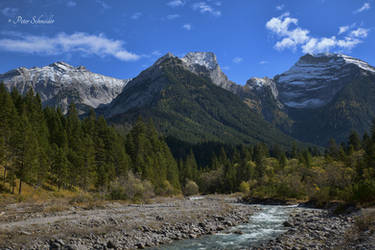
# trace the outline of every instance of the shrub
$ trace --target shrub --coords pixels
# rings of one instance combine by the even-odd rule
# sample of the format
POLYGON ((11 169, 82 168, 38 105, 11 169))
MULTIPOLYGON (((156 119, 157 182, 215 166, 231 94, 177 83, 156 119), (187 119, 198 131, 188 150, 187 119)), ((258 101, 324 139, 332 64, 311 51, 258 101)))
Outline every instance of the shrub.
POLYGON ((250 186, 249 182, 242 181, 240 185, 239 190, 245 195, 249 194, 250 192, 250 186))
POLYGON ((184 195, 189 196, 194 195, 199 193, 199 188, 197 184, 193 181, 189 180, 186 184, 184 190, 184 195))
POLYGON ((146 180, 143 181, 135 176, 132 172, 129 172, 128 177, 119 179, 111 185, 109 196, 109 199, 114 200, 143 200, 148 199, 154 196, 154 190, 153 186, 150 181, 146 180))
POLYGON ((366 180, 354 185, 353 186, 353 200, 357 202, 365 203, 366 202, 370 202, 375 200, 375 181, 366 180))

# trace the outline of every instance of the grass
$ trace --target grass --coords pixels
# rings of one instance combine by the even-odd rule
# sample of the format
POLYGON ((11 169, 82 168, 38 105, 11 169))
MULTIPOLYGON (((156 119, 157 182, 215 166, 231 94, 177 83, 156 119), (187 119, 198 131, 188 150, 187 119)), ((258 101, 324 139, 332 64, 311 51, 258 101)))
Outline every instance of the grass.
POLYGON ((83 200, 87 200, 92 199, 89 194, 80 190, 73 190, 59 189, 55 186, 48 183, 44 183, 42 187, 35 187, 23 182, 22 185, 22 193, 18 195, 19 183, 19 179, 16 180, 16 184, 14 189, 15 193, 13 195, 11 192, 11 186, 7 183, 3 183, 3 176, 5 170, 3 166, 0 166, 0 204, 6 204, 20 202, 41 203, 52 200, 60 199, 77 200, 82 199, 83 195, 87 197, 83 200))

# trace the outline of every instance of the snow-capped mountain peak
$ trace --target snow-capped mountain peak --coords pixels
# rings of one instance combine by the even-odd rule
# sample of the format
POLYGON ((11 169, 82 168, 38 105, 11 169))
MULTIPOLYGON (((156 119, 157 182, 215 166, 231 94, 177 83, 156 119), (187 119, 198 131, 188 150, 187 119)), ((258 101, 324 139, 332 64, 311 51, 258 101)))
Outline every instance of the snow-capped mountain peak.
POLYGON ((261 78, 253 77, 247 81, 245 87, 249 87, 248 88, 257 90, 261 89, 265 87, 269 87, 275 99, 276 98, 278 97, 278 91, 275 84, 274 80, 270 79, 267 77, 261 78))
POLYGON ((215 54, 211 52, 190 52, 182 58, 180 59, 188 65, 193 65, 195 64, 206 67, 209 70, 213 70, 217 68, 218 66, 217 60, 215 54))
POLYGON ((295 108, 314 108, 322 106, 328 103, 345 84, 349 80, 356 75, 356 72, 375 74, 375 68, 365 62, 343 54, 327 54, 314 54, 316 55, 307 54, 301 57, 297 63, 284 73, 275 77, 280 95, 280 100, 287 106, 295 108))
POLYGON ((75 69, 76 68, 66 63, 61 61, 57 61, 57 62, 50 64, 49 67, 51 67, 59 71, 63 72, 70 71, 75 69))
POLYGON ((234 83, 228 79, 228 78, 222 71, 217 61, 216 55, 211 52, 190 52, 184 56, 185 57, 180 58, 185 65, 187 69, 194 73, 210 78, 214 84, 227 90, 236 91, 238 86, 234 83))
POLYGON ((340 56, 344 59, 345 63, 357 65, 358 67, 364 70, 369 71, 375 73, 375 68, 367 63, 363 61, 349 56, 343 55, 340 56))
POLYGON ((5 86, 10 90, 15 87, 23 95, 31 88, 40 95, 43 105, 58 106, 65 112, 71 102, 86 108, 90 107, 95 108, 102 104, 106 104, 112 101, 123 89, 130 80, 123 80, 110 77, 90 72, 84 66, 75 67, 63 62, 56 62, 46 66, 29 68, 21 67, 10 71, 0 75, 0 82, 4 82, 5 86))

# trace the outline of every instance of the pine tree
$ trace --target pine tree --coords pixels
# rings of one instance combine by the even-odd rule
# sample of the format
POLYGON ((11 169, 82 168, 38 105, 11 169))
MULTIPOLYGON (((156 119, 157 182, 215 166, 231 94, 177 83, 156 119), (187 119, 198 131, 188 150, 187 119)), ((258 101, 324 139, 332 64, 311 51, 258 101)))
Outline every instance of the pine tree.
POLYGON ((19 180, 19 189, 18 193, 21 194, 22 192, 22 186, 23 182, 27 182, 31 183, 35 182, 35 174, 37 171, 39 164, 39 147, 37 139, 35 134, 33 131, 24 111, 21 115, 20 122, 13 140, 15 163, 14 161, 15 173, 19 180))
POLYGON ((70 168, 69 166, 70 162, 68 161, 66 153, 66 149, 58 147, 56 144, 52 146, 53 153, 52 168, 51 170, 54 181, 56 183, 59 190, 63 187, 64 187, 68 186, 69 182, 69 173, 68 173, 70 168))
POLYGON ((359 136, 357 132, 356 131, 352 131, 349 137, 349 145, 353 146, 354 150, 359 150, 361 147, 361 141, 359 136))

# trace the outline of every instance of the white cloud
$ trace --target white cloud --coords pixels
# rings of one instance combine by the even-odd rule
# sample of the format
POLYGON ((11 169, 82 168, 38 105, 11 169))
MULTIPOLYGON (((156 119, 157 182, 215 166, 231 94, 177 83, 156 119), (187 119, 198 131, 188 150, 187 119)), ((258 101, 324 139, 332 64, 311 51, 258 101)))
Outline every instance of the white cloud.
POLYGON ((156 50, 152 52, 151 55, 154 56, 158 57, 162 56, 162 53, 158 50, 156 50))
POLYGON ((74 7, 78 4, 74 1, 68 1, 66 5, 69 7, 74 7))
POLYGON ((197 2, 199 3, 194 3, 192 6, 193 10, 196 10, 203 14, 206 13, 208 13, 212 15, 217 17, 221 16, 221 11, 215 9, 211 6, 209 5, 205 2, 197 2))
POLYGON ((137 12, 133 14, 130 18, 134 20, 138 20, 143 14, 141 12, 137 12))
POLYGON ((192 25, 190 24, 185 24, 181 27, 189 31, 192 29, 192 25))
POLYGON ((295 49, 297 45, 305 43, 309 38, 309 31, 305 29, 298 28, 298 19, 289 17, 289 13, 285 13, 278 17, 274 17, 266 23, 266 28, 270 30, 275 33, 283 39, 275 44, 275 48, 281 50, 286 48, 290 48, 295 49), (294 29, 290 29, 291 24, 295 26, 294 29))
POLYGON ((351 31, 350 35, 352 36, 350 37, 365 38, 369 35, 368 34, 369 30, 367 29, 362 28, 358 28, 358 29, 351 31))
POLYGON ((18 11, 18 9, 16 8, 11 8, 7 7, 3 9, 2 8, 1 12, 4 16, 8 17, 12 17, 16 15, 18 11))
POLYGON ((268 64, 269 62, 264 60, 262 61, 260 61, 259 64, 264 65, 264 64, 268 64))
POLYGON ((171 20, 179 18, 181 16, 178 14, 170 14, 169 16, 168 14, 166 18, 169 20, 171 20))
POLYGON ((239 57, 235 57, 235 59, 234 57, 232 61, 237 64, 241 63, 243 60, 243 58, 239 57))
POLYGON ((290 49, 295 50, 300 47, 304 53, 321 53, 328 52, 334 49, 346 50, 350 50, 362 42, 364 42, 358 38, 366 38, 368 34, 369 29, 359 28, 350 32, 349 31, 355 27, 355 23, 349 26, 343 26, 339 27, 338 35, 347 34, 344 38, 337 38, 336 36, 328 37, 312 37, 309 30, 298 27, 298 19, 290 17, 288 12, 283 14, 282 16, 271 18, 266 24, 266 28, 271 31, 279 37, 279 40, 274 44, 275 49, 279 50, 290 49))
POLYGON ((361 40, 354 38, 350 37, 346 37, 343 39, 338 39, 334 36, 330 38, 326 38, 324 37, 319 39, 315 38, 311 38, 308 43, 301 47, 304 53, 316 53, 329 52, 331 49, 336 48, 341 49, 350 50, 362 42, 361 40))
POLYGON ((166 4, 171 7, 177 7, 182 6, 186 3, 182 0, 173 0, 171 1, 170 1, 166 4))
POLYGON ((287 12, 282 15, 278 17, 274 17, 266 23, 266 27, 270 30, 279 35, 287 35, 288 33, 289 25, 292 24, 298 25, 298 19, 294 18, 290 18, 288 12, 287 12))
POLYGON ((339 32, 338 33, 339 35, 344 33, 348 31, 350 27, 348 26, 342 26, 340 27, 339 28, 339 32))
POLYGON ((134 61, 140 59, 139 55, 130 52, 123 48, 124 41, 118 40, 107 39, 103 34, 97 35, 92 35, 85 33, 78 32, 70 35, 64 33, 60 33, 53 37, 29 35, 30 34, 23 34, 22 37, 18 36, 0 39, 0 49, 5 51, 20 52, 32 54, 49 55, 57 55, 76 52, 85 55, 94 55, 102 57, 111 56, 123 61, 134 61))
POLYGON ((338 40, 337 42, 337 46, 341 48, 350 50, 362 42, 361 40, 349 37, 347 37, 343 40, 338 40))
POLYGON ((366 2, 368 3, 364 3, 364 5, 360 8, 354 11, 355 14, 360 13, 364 11, 369 10, 371 8, 370 3, 366 2))
POLYGON ((285 5, 283 4, 276 6, 276 10, 279 10, 280 11, 284 9, 285 5))
POLYGON ((111 6, 107 4, 104 0, 96 0, 96 3, 100 5, 103 9, 107 9, 111 8, 111 6))

